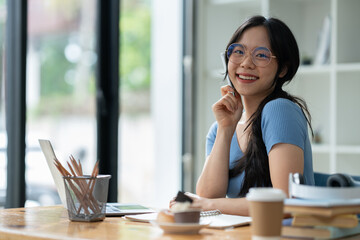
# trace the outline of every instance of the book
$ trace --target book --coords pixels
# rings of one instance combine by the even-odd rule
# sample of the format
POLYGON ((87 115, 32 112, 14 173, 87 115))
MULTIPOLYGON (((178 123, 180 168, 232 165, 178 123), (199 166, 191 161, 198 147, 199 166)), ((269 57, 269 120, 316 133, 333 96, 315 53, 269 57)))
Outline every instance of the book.
POLYGON ((331 19, 330 15, 329 15, 325 17, 323 24, 323 26, 319 34, 319 40, 317 48, 317 50, 314 63, 316 65, 320 65, 325 64, 329 62, 330 50, 331 30, 331 19))
MULTIPOLYGON (((359 198, 355 198, 337 199, 331 199, 327 198, 321 199, 313 199, 295 198, 291 198, 285 199, 284 203, 285 205, 304 206, 323 207, 344 206, 360 206, 360 196, 359 194, 359 198)), ((360 192, 360 188, 356 188, 358 189, 349 189, 353 192, 360 192)), ((343 192, 338 192, 338 194, 342 193, 343 192)))
POLYGON ((360 234, 360 225, 356 226, 358 227, 352 228, 341 228, 329 226, 315 227, 303 227, 287 226, 283 226, 282 229, 282 236, 285 237, 307 238, 324 239, 333 239, 355 235, 360 234))
MULTIPOLYGON (((219 210, 216 210, 212 211, 205 211, 201 212, 201 216, 200 221, 205 221, 211 223, 206 228, 221 229, 231 228, 248 225, 251 223, 251 217, 249 217, 234 215, 222 214, 219 210)), ((125 216, 125 218, 131 221, 142 222, 148 223, 154 221, 156 221, 157 217, 157 213, 150 213, 148 214, 141 214, 125 216)))
POLYGON ((320 216, 330 217, 341 214, 355 214, 360 213, 360 205, 350 206, 339 206, 325 207, 301 206, 289 205, 285 205, 284 207, 284 211, 285 213, 298 214, 307 214, 311 215, 320 216))
POLYGON ((360 234, 360 224, 358 223, 355 227, 351 228, 342 228, 331 226, 309 226, 303 227, 297 226, 293 226, 293 218, 283 219, 282 233, 282 237, 301 238, 324 239, 333 239, 351 236, 360 234))
POLYGON ((352 228, 357 226, 359 222, 358 218, 356 214, 340 214, 342 215, 337 215, 332 217, 328 217, 312 215, 294 215, 293 217, 292 226, 330 226, 344 228, 352 228))
POLYGON ((290 199, 286 199, 284 203, 284 213, 298 214, 309 215, 324 216, 329 217, 341 214, 355 214, 360 213, 360 199, 301 199, 297 199, 294 198, 290 199))

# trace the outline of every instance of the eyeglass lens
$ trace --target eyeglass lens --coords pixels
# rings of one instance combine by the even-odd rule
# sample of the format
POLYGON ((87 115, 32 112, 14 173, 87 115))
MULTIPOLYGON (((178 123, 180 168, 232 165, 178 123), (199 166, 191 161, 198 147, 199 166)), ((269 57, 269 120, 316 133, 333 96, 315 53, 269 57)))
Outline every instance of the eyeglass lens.
MULTIPOLYGON (((264 47, 259 47, 254 49, 251 53, 251 58, 253 63, 257 66, 263 67, 269 64, 271 60, 272 56, 271 51, 268 49, 264 47)), ((243 45, 239 44, 233 44, 231 45, 230 45, 227 51, 227 56, 230 61, 236 64, 240 64, 244 59, 247 51, 243 45)))

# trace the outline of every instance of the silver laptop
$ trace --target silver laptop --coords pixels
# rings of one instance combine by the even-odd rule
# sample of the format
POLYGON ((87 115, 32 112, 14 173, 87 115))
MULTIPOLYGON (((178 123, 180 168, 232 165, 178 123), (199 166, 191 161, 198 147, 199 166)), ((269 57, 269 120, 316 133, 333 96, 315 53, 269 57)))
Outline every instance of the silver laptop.
MULTIPOLYGON (((38 139, 43 153, 52 175, 55 184, 62 203, 65 208, 67 208, 65 191, 65 187, 62 176, 54 164, 54 160, 56 156, 50 141, 43 139, 38 139)), ((106 216, 116 216, 131 215, 136 214, 151 213, 155 212, 154 210, 135 203, 107 203, 106 208, 106 216)))

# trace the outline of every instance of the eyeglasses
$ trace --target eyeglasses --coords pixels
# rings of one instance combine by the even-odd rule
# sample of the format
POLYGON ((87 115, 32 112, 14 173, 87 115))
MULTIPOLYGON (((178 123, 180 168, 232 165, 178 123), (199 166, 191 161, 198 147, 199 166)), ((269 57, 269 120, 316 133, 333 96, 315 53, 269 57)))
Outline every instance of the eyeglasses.
MULTIPOLYGON (((263 67, 267 66, 271 61, 272 58, 276 58, 276 56, 272 55, 271 51, 268 48, 264 47, 256 47, 251 53, 251 57, 252 61, 256 66, 263 67)), ((241 44, 234 43, 230 45, 226 51, 227 55, 227 57, 232 63, 239 64, 243 62, 247 51, 245 47, 241 44)))

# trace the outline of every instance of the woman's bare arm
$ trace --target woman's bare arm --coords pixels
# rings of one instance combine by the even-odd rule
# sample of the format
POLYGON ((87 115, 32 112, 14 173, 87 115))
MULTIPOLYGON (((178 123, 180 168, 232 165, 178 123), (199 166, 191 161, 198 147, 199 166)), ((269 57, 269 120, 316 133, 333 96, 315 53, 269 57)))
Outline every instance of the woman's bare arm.
MULTIPOLYGON (((295 145, 289 144, 284 144, 283 143, 274 145, 269 154, 269 162, 270 174, 272 182, 274 188, 282 189, 288 195, 288 181, 289 173, 303 173, 304 167, 304 157, 303 150, 295 145)), ((232 214, 245 216, 249 215, 248 208, 248 203, 246 198, 221 198, 211 199, 193 196, 194 201, 193 205, 201 208, 206 211, 206 210, 210 210, 219 209, 222 213, 227 214, 232 214)))
POLYGON ((288 181, 290 173, 299 173, 303 174, 304 168, 304 155, 303 151, 300 147, 290 144, 280 143, 273 146, 269 153, 269 163, 270 175, 273 187, 275 188, 282 189, 288 196, 288 181))
POLYGON ((225 197, 226 195, 228 185, 229 159, 230 145, 233 132, 229 132, 223 131, 218 129, 217 135, 211 154, 207 158, 202 172, 198 180, 196 187, 196 192, 199 196, 209 198, 218 198, 225 197))
POLYGON ((226 196, 228 184, 229 160, 230 148, 232 137, 235 131, 238 122, 242 115, 243 108, 240 95, 234 91, 234 89, 229 86, 223 86, 221 89, 222 98, 213 105, 212 109, 215 115, 218 125, 217 134, 211 153, 207 158, 202 172, 197 183, 196 191, 199 196, 209 198, 221 198, 226 196))

